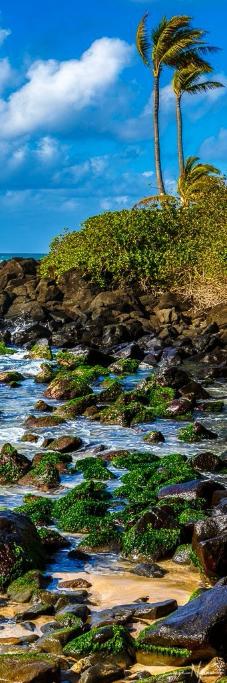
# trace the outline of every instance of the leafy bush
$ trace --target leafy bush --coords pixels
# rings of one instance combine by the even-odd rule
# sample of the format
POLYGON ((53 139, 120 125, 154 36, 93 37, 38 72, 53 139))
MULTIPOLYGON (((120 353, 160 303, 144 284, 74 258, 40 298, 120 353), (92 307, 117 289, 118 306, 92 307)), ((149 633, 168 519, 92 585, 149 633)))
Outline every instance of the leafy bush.
POLYGON ((79 232, 66 232, 53 240, 48 256, 43 259, 41 266, 42 276, 53 275, 58 276, 72 268, 76 268, 91 280, 103 287, 111 285, 115 286, 126 281, 138 285, 143 288, 157 284, 165 287, 170 285, 191 286, 193 281, 210 281, 220 280, 226 271, 225 266, 227 250, 226 235, 227 204, 226 199, 226 187, 223 181, 219 188, 209 193, 199 205, 195 205, 182 209, 176 201, 161 206, 144 209, 109 212, 87 219, 79 232))

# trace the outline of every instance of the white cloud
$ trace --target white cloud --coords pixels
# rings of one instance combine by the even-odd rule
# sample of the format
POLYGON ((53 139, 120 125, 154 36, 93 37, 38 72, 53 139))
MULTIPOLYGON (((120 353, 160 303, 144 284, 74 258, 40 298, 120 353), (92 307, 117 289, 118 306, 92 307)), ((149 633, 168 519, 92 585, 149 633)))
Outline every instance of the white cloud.
POLYGON ((227 129, 221 128, 217 136, 211 136, 205 139, 201 146, 199 154, 202 159, 209 160, 222 160, 226 161, 227 153, 227 129))
POLYGON ((133 49, 130 45, 119 39, 104 38, 95 41, 79 60, 71 60, 60 62, 55 60, 37 61, 32 64, 26 74, 27 82, 11 94, 7 100, 0 99, 0 135, 10 137, 27 134, 44 128, 47 131, 61 128, 64 123, 72 119, 76 112, 80 112, 89 105, 94 105, 105 91, 109 87, 116 81, 120 73, 130 62, 133 49))
POLYGON ((12 80, 13 76, 13 71, 9 62, 8 58, 4 58, 0 60, 0 92, 4 91, 5 86, 10 84, 12 80))
POLYGON ((7 38, 7 37, 11 35, 11 30, 7 29, 0 28, 0 46, 2 46, 5 41, 7 38))

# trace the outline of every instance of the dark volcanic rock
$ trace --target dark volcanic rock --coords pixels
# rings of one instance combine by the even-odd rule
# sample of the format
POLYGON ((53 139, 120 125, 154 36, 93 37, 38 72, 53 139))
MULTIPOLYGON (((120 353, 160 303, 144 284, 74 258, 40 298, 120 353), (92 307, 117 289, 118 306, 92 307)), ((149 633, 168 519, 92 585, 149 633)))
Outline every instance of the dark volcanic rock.
POLYGON ((135 574, 139 576, 143 576, 149 578, 161 578, 166 575, 167 571, 155 563, 142 562, 138 564, 131 570, 131 573, 135 574))
POLYGON ((226 576, 227 572, 227 514, 220 514, 216 516, 196 523, 194 529, 193 539, 192 543, 206 574, 211 578, 222 577, 226 576))
POLYGON ((29 569, 36 568, 42 566, 43 560, 43 552, 39 536, 33 523, 24 515, 18 514, 8 511, 0 511, 0 573, 2 586, 8 585, 12 579, 16 578, 29 569), (20 562, 17 561, 19 556, 20 562))
POLYGON ((213 492, 219 489, 222 490, 225 488, 217 482, 212 481, 208 479, 206 480, 196 480, 196 479, 184 483, 174 484, 169 485, 161 488, 158 493, 158 498, 161 499, 167 497, 176 497, 185 500, 194 500, 198 498, 204 498, 209 505, 211 503, 213 492))
POLYGON ((185 648, 191 652, 188 656, 189 661, 195 661, 206 660, 218 654, 222 655, 226 655, 227 622, 227 585, 217 585, 212 589, 208 590, 195 599, 180 607, 169 617, 150 629, 143 633, 143 643, 152 646, 158 646, 170 648, 185 648))
POLYGON ((197 454, 192 458, 191 463, 194 469, 203 472, 207 471, 208 472, 216 471, 220 469, 221 463, 220 458, 216 455, 213 453, 208 451, 208 452, 204 451, 197 454))

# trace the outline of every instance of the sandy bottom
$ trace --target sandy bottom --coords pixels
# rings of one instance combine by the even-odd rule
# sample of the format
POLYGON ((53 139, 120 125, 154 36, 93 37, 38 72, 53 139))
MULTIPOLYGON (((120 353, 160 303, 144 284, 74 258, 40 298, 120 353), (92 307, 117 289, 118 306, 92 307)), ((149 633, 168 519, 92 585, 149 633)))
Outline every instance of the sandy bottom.
POLYGON ((70 579, 79 578, 87 579, 91 582, 92 586, 89 590, 90 600, 94 604, 93 608, 98 610, 112 607, 117 605, 131 603, 141 598, 147 597, 150 602, 157 602, 164 601, 168 599, 176 599, 179 605, 186 603, 192 592, 201 585, 201 579, 199 573, 184 566, 177 565, 171 561, 167 561, 159 564, 169 572, 164 577, 156 579, 137 576, 127 571, 123 572, 99 574, 90 572, 72 573, 60 573, 56 572, 53 576, 61 581, 70 579))

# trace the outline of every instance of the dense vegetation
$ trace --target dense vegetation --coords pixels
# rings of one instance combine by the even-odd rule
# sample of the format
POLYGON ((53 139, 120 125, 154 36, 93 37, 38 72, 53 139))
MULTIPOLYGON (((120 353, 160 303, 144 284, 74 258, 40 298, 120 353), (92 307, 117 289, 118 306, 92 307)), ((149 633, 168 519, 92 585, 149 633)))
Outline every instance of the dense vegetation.
POLYGON ((199 204, 182 208, 174 199, 161 207, 157 205, 146 209, 139 209, 110 212, 87 219, 79 232, 70 232, 55 238, 48 255, 42 262, 41 271, 43 276, 54 275, 58 277, 71 268, 78 268, 85 277, 103 287, 116 287, 126 280, 131 284, 136 284, 143 290, 153 286, 183 288, 186 292, 203 287, 215 292, 221 280, 223 288, 226 269, 227 241, 227 191, 224 181, 199 204))

